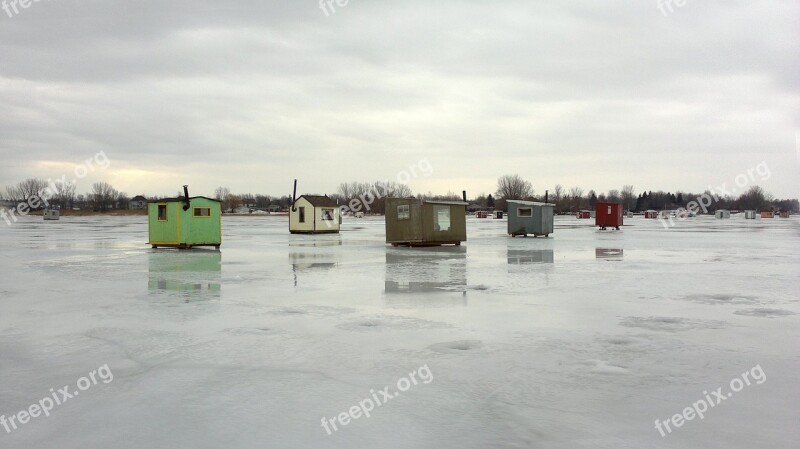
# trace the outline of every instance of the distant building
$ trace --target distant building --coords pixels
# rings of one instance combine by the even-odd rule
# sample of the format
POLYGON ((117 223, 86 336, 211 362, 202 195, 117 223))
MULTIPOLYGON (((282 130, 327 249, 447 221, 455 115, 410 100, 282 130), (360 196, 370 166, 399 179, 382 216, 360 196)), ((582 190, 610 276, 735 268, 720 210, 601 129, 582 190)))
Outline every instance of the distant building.
POLYGON ((467 239, 466 230, 466 202, 454 201, 430 201, 411 198, 386 198, 386 214, 385 218, 386 236, 386 242, 396 246, 400 245, 417 246, 433 246, 449 244, 459 245, 467 239))
POLYGON ((554 229, 554 208, 556 204, 515 200, 508 200, 508 214, 507 231, 510 236, 524 235, 543 236, 547 237, 554 229))
POLYGON ((623 224, 623 205, 618 203, 601 202, 597 202, 595 206, 595 220, 596 226, 599 226, 601 230, 605 230, 608 227, 613 227, 618 231, 623 224))
POLYGON ((715 212, 715 217, 718 219, 729 219, 731 215, 730 210, 722 209, 720 209, 715 212))
POLYGON ((147 207, 147 198, 141 195, 138 195, 134 197, 129 201, 129 209, 146 209, 147 207))
POLYGON ((341 218, 339 205, 332 199, 327 196, 307 195, 302 195, 294 201, 290 209, 289 218, 289 223, 290 233, 296 234, 299 233, 309 234, 328 233, 338 233, 340 229, 341 218))

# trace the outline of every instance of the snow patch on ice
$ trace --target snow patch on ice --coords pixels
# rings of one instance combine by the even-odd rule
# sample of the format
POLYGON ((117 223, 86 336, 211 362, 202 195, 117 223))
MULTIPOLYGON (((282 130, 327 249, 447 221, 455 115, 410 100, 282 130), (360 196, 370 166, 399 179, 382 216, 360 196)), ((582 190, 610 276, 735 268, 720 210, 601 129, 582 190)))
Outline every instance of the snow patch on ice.
POLYGON ((316 317, 320 317, 333 316, 354 313, 355 309, 343 307, 315 306, 314 305, 296 305, 298 306, 280 308, 267 313, 274 315, 291 316, 308 315, 316 317))
POLYGON ((223 332, 228 333, 232 335, 273 335, 278 333, 278 331, 274 329, 267 327, 256 328, 254 327, 237 327, 235 328, 228 328, 223 330, 223 332))
POLYGON ((755 308, 751 309, 744 309, 735 311, 734 314, 745 316, 759 317, 764 318, 774 318, 795 315, 793 312, 783 309, 759 308, 755 308))
POLYGON ((476 350, 483 347, 483 343, 479 340, 460 340, 456 341, 444 342, 431 345, 428 348, 436 352, 447 353, 456 353, 476 350))
POLYGON ((390 316, 379 316, 374 318, 364 319, 341 324, 337 326, 340 329, 351 331, 366 332, 378 332, 389 329, 394 330, 406 330, 427 329, 452 327, 448 324, 406 317, 390 316))
POLYGON ((720 329, 725 327, 726 323, 722 321, 708 320, 699 320, 676 317, 627 317, 620 321, 620 325, 628 327, 642 328, 650 330, 672 332, 685 331, 697 329, 720 329))
POLYGON ((628 369, 617 365, 611 364, 609 362, 601 360, 590 360, 589 363, 594 365, 590 370, 591 372, 601 374, 624 374, 628 373, 628 369))
POLYGON ((754 296, 734 294, 690 294, 677 299, 681 299, 706 304, 714 305, 725 304, 754 304, 759 302, 758 298, 754 296))

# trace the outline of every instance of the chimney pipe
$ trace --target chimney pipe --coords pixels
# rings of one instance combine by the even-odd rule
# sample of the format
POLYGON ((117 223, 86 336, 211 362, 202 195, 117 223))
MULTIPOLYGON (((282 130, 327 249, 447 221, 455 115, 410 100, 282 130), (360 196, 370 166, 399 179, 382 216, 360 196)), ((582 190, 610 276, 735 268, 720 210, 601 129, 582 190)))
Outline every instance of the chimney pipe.
POLYGON ((548 203, 548 196, 549 192, 550 191, 546 190, 545 195, 545 201, 543 202, 548 203))
POLYGON ((463 201, 466 202, 467 202, 467 195, 465 190, 463 190, 462 193, 463 201))
POLYGON ((294 186, 292 198, 292 211, 296 211, 297 210, 295 206, 296 198, 297 179, 294 179, 294 186))
POLYGON ((190 208, 190 203, 188 191, 188 185, 183 185, 184 195, 184 203, 183 210, 186 211, 190 208))

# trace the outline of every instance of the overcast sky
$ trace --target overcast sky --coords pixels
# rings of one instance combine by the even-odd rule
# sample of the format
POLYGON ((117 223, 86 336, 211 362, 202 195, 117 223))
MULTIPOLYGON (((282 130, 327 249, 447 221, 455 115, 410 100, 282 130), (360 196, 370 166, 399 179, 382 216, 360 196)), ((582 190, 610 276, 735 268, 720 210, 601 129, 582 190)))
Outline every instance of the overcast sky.
POLYGON ((796 0, 689 0, 681 7, 656 1, 408 0, 354 0, 322 10, 318 0, 251 1, 43 0, 0 14, 0 187, 31 177, 74 177, 74 166, 103 150, 112 165, 79 181, 77 192, 89 191, 94 180, 104 180, 128 194, 173 195, 186 183, 193 195, 209 195, 221 184, 236 193, 289 194, 295 176, 301 193, 334 193, 340 181, 397 179, 398 174, 427 157, 434 172, 408 182, 414 191, 492 193, 501 174, 520 173, 541 193, 559 183, 603 192, 633 183, 637 190, 698 191, 725 183, 730 187, 750 169, 753 181, 779 197, 800 197, 800 3, 796 0), (753 169, 764 161, 772 176, 766 180, 753 169))

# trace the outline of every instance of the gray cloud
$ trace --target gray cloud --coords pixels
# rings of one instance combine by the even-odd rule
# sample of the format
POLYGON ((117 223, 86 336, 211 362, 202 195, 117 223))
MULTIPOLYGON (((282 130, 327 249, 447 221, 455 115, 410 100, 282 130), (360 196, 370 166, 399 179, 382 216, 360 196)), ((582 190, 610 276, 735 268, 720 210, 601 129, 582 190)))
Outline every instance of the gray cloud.
POLYGON ((295 176, 308 191, 333 192, 339 181, 393 178, 397 172, 425 156, 435 165, 435 176, 411 184, 417 190, 462 190, 492 192, 497 176, 517 172, 531 180, 538 192, 559 183, 604 191, 630 182, 640 189, 695 190, 726 181, 766 160, 774 175, 761 184, 777 196, 797 196, 795 132, 800 131, 800 39, 800 5, 792 1, 689 1, 665 18, 653 2, 589 2, 375 1, 352 0, 327 18, 315 1, 170 2, 76 1, 38 1, 11 19, 0 10, 0 137, 0 186, 30 176, 58 176, 41 161, 77 163, 103 149, 114 162, 105 179, 128 193, 172 193, 184 182, 207 194, 219 184, 241 192, 285 193, 295 176), (151 175, 130 176, 138 170, 151 175))

